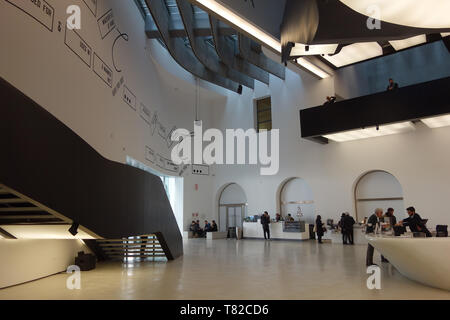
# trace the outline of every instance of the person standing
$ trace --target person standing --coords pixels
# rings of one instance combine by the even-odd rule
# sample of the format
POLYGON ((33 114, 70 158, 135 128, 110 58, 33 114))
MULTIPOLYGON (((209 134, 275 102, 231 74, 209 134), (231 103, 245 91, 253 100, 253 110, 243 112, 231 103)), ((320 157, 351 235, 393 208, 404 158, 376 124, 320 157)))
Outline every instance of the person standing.
POLYGON ((417 213, 416 212, 414 207, 409 207, 406 209, 409 217, 396 224, 399 226, 409 226, 411 232, 421 232, 426 234, 426 237, 432 237, 431 233, 430 232, 427 228, 425 224, 419 214, 417 213))
POLYGON ((346 245, 347 243, 348 237, 348 233, 347 231, 345 222, 346 218, 346 214, 344 213, 342 213, 341 218, 338 224, 339 228, 340 226, 341 231, 343 244, 346 245))
POLYGON ((270 240, 270 217, 267 211, 265 211, 263 215, 261 217, 261 223, 263 228, 264 238, 264 239, 269 240, 270 240))
POLYGON ((354 243, 354 230, 353 228, 355 223, 356 223, 353 217, 347 212, 345 214, 344 222, 344 226, 348 241, 349 241, 349 244, 353 245, 354 243))
POLYGON ((318 239, 318 243, 322 244, 322 238, 324 234, 324 225, 321 220, 321 216, 319 215, 317 215, 316 222, 315 221, 316 227, 316 232, 318 239))
MULTIPOLYGON (((379 208, 375 209, 375 213, 370 216, 367 222, 366 230, 366 234, 374 233, 376 229, 380 227, 380 223, 381 219, 383 216, 383 209, 379 208)), ((374 247, 369 243, 368 245, 366 259, 366 266, 368 267, 375 264, 373 263, 374 247)))

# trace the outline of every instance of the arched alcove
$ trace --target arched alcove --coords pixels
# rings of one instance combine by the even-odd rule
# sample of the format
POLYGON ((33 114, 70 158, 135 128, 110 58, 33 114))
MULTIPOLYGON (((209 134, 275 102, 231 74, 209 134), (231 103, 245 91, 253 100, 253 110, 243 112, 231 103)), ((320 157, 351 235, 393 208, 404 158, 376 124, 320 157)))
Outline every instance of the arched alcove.
POLYGON ((219 231, 225 232, 231 227, 238 227, 242 228, 243 219, 246 217, 247 211, 247 199, 246 194, 242 187, 235 183, 230 183, 221 188, 219 192, 218 199, 218 204, 219 210, 218 221, 219 231))
POLYGON ((300 219, 308 223, 314 223, 315 217, 315 210, 313 194, 309 184, 304 179, 296 177, 290 178, 283 181, 278 190, 278 205, 279 211, 282 217, 286 217, 289 213, 296 220, 300 219), (297 216, 300 211, 303 216, 301 217, 297 216))
POLYGON ((404 211, 403 192, 401 185, 397 178, 388 172, 380 170, 375 170, 366 173, 359 177, 355 185, 355 189, 354 193, 355 197, 355 202, 356 216, 358 220, 362 221, 365 217, 369 217, 373 213, 376 208, 382 208, 385 212, 388 208, 392 208, 395 210, 395 214, 399 215, 404 211))

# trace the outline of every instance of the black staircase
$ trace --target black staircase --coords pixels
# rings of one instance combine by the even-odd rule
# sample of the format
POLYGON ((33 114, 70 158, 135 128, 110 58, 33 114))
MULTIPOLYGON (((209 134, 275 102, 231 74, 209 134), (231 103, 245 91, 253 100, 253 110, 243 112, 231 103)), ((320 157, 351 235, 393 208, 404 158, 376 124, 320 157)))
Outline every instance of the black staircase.
MULTIPOLYGON (((3 187, 2 192, 15 191, 0 197, 4 200, 0 207, 0 219, 9 223, 38 223, 44 220, 49 223, 76 223, 101 239, 120 239, 143 235, 155 235, 146 241, 158 240, 159 247, 155 245, 155 254, 163 253, 169 261, 183 255, 182 238, 163 185, 159 177, 143 171, 139 169, 105 159, 73 131, 40 106, 4 80, 0 78, 0 151, 0 182, 3 187), (26 209, 15 209, 20 206, 17 194, 21 195, 27 200, 26 209)), ((121 249, 129 255, 132 250, 121 249)))

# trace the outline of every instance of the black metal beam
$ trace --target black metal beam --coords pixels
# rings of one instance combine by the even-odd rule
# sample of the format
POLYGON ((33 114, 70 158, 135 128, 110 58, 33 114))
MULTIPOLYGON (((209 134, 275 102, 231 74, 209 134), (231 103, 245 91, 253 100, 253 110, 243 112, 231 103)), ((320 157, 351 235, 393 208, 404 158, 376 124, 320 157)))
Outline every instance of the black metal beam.
POLYGON ((254 89, 254 80, 244 75, 233 69, 231 69, 221 62, 216 50, 211 46, 207 44, 204 38, 198 37, 195 34, 194 30, 196 27, 196 18, 195 18, 192 5, 187 0, 176 0, 178 7, 192 50, 197 58, 207 69, 211 70, 221 76, 229 79, 235 82, 250 88, 254 89))
POLYGON ((450 101, 448 98, 448 90, 450 87, 450 77, 401 88, 397 90, 378 93, 370 95, 342 101, 326 106, 321 106, 300 110, 301 137, 306 138, 319 137, 325 135, 346 131, 399 122, 414 121, 429 117, 437 116, 450 113, 450 101))
POLYGON ((247 37, 239 33, 239 53, 240 57, 254 65, 274 75, 283 80, 285 79, 285 67, 279 63, 272 60, 267 57, 262 53, 261 46, 253 42, 247 37))
POLYGON ((151 15, 146 17, 146 30, 152 29, 152 24, 154 23, 159 31, 162 39, 166 47, 173 58, 178 63, 189 72, 202 79, 235 92, 239 92, 239 84, 226 78, 221 76, 214 72, 208 69, 197 59, 192 50, 187 47, 182 39, 178 37, 174 38, 170 36, 169 28, 171 19, 163 0, 145 0, 151 15))
POLYGON ((217 53, 221 59, 228 67, 232 68, 245 75, 251 78, 262 82, 268 85, 269 83, 269 74, 265 71, 248 62, 237 55, 238 51, 238 45, 237 41, 229 37, 227 39, 225 34, 221 33, 224 28, 220 28, 220 24, 219 20, 214 17, 210 15, 209 17, 211 29, 215 46, 217 53))

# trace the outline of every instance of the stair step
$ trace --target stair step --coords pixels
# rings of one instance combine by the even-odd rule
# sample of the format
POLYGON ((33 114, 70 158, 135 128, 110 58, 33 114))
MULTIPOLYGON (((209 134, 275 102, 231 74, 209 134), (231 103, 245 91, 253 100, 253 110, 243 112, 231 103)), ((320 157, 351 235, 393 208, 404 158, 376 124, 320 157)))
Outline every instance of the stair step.
POLYGON ((144 258, 157 257, 161 257, 166 255, 163 253, 155 253, 157 254, 147 255, 107 255, 108 257, 115 258, 144 258))
POLYGON ((0 212, 44 212, 46 211, 38 207, 10 207, 8 208, 0 208, 0 212))
POLYGON ((3 199, 0 199, 0 204, 11 204, 24 203, 28 203, 28 201, 18 198, 7 198, 3 199))
POLYGON ((132 248, 142 248, 143 246, 160 247, 160 245, 158 244, 100 244, 101 249, 102 248, 111 247, 121 247, 132 248))
POLYGON ((125 253, 136 254, 141 253, 150 254, 154 252, 157 253, 161 253, 165 252, 161 249, 162 250, 138 250, 134 251, 124 250, 105 250, 103 251, 107 254, 118 253, 116 254, 125 253))
POLYGON ((155 238, 149 237, 150 238, 140 239, 126 239, 128 238, 120 239, 99 239, 96 241, 100 243, 107 242, 117 242, 130 241, 128 242, 137 241, 157 241, 156 236, 155 238))

